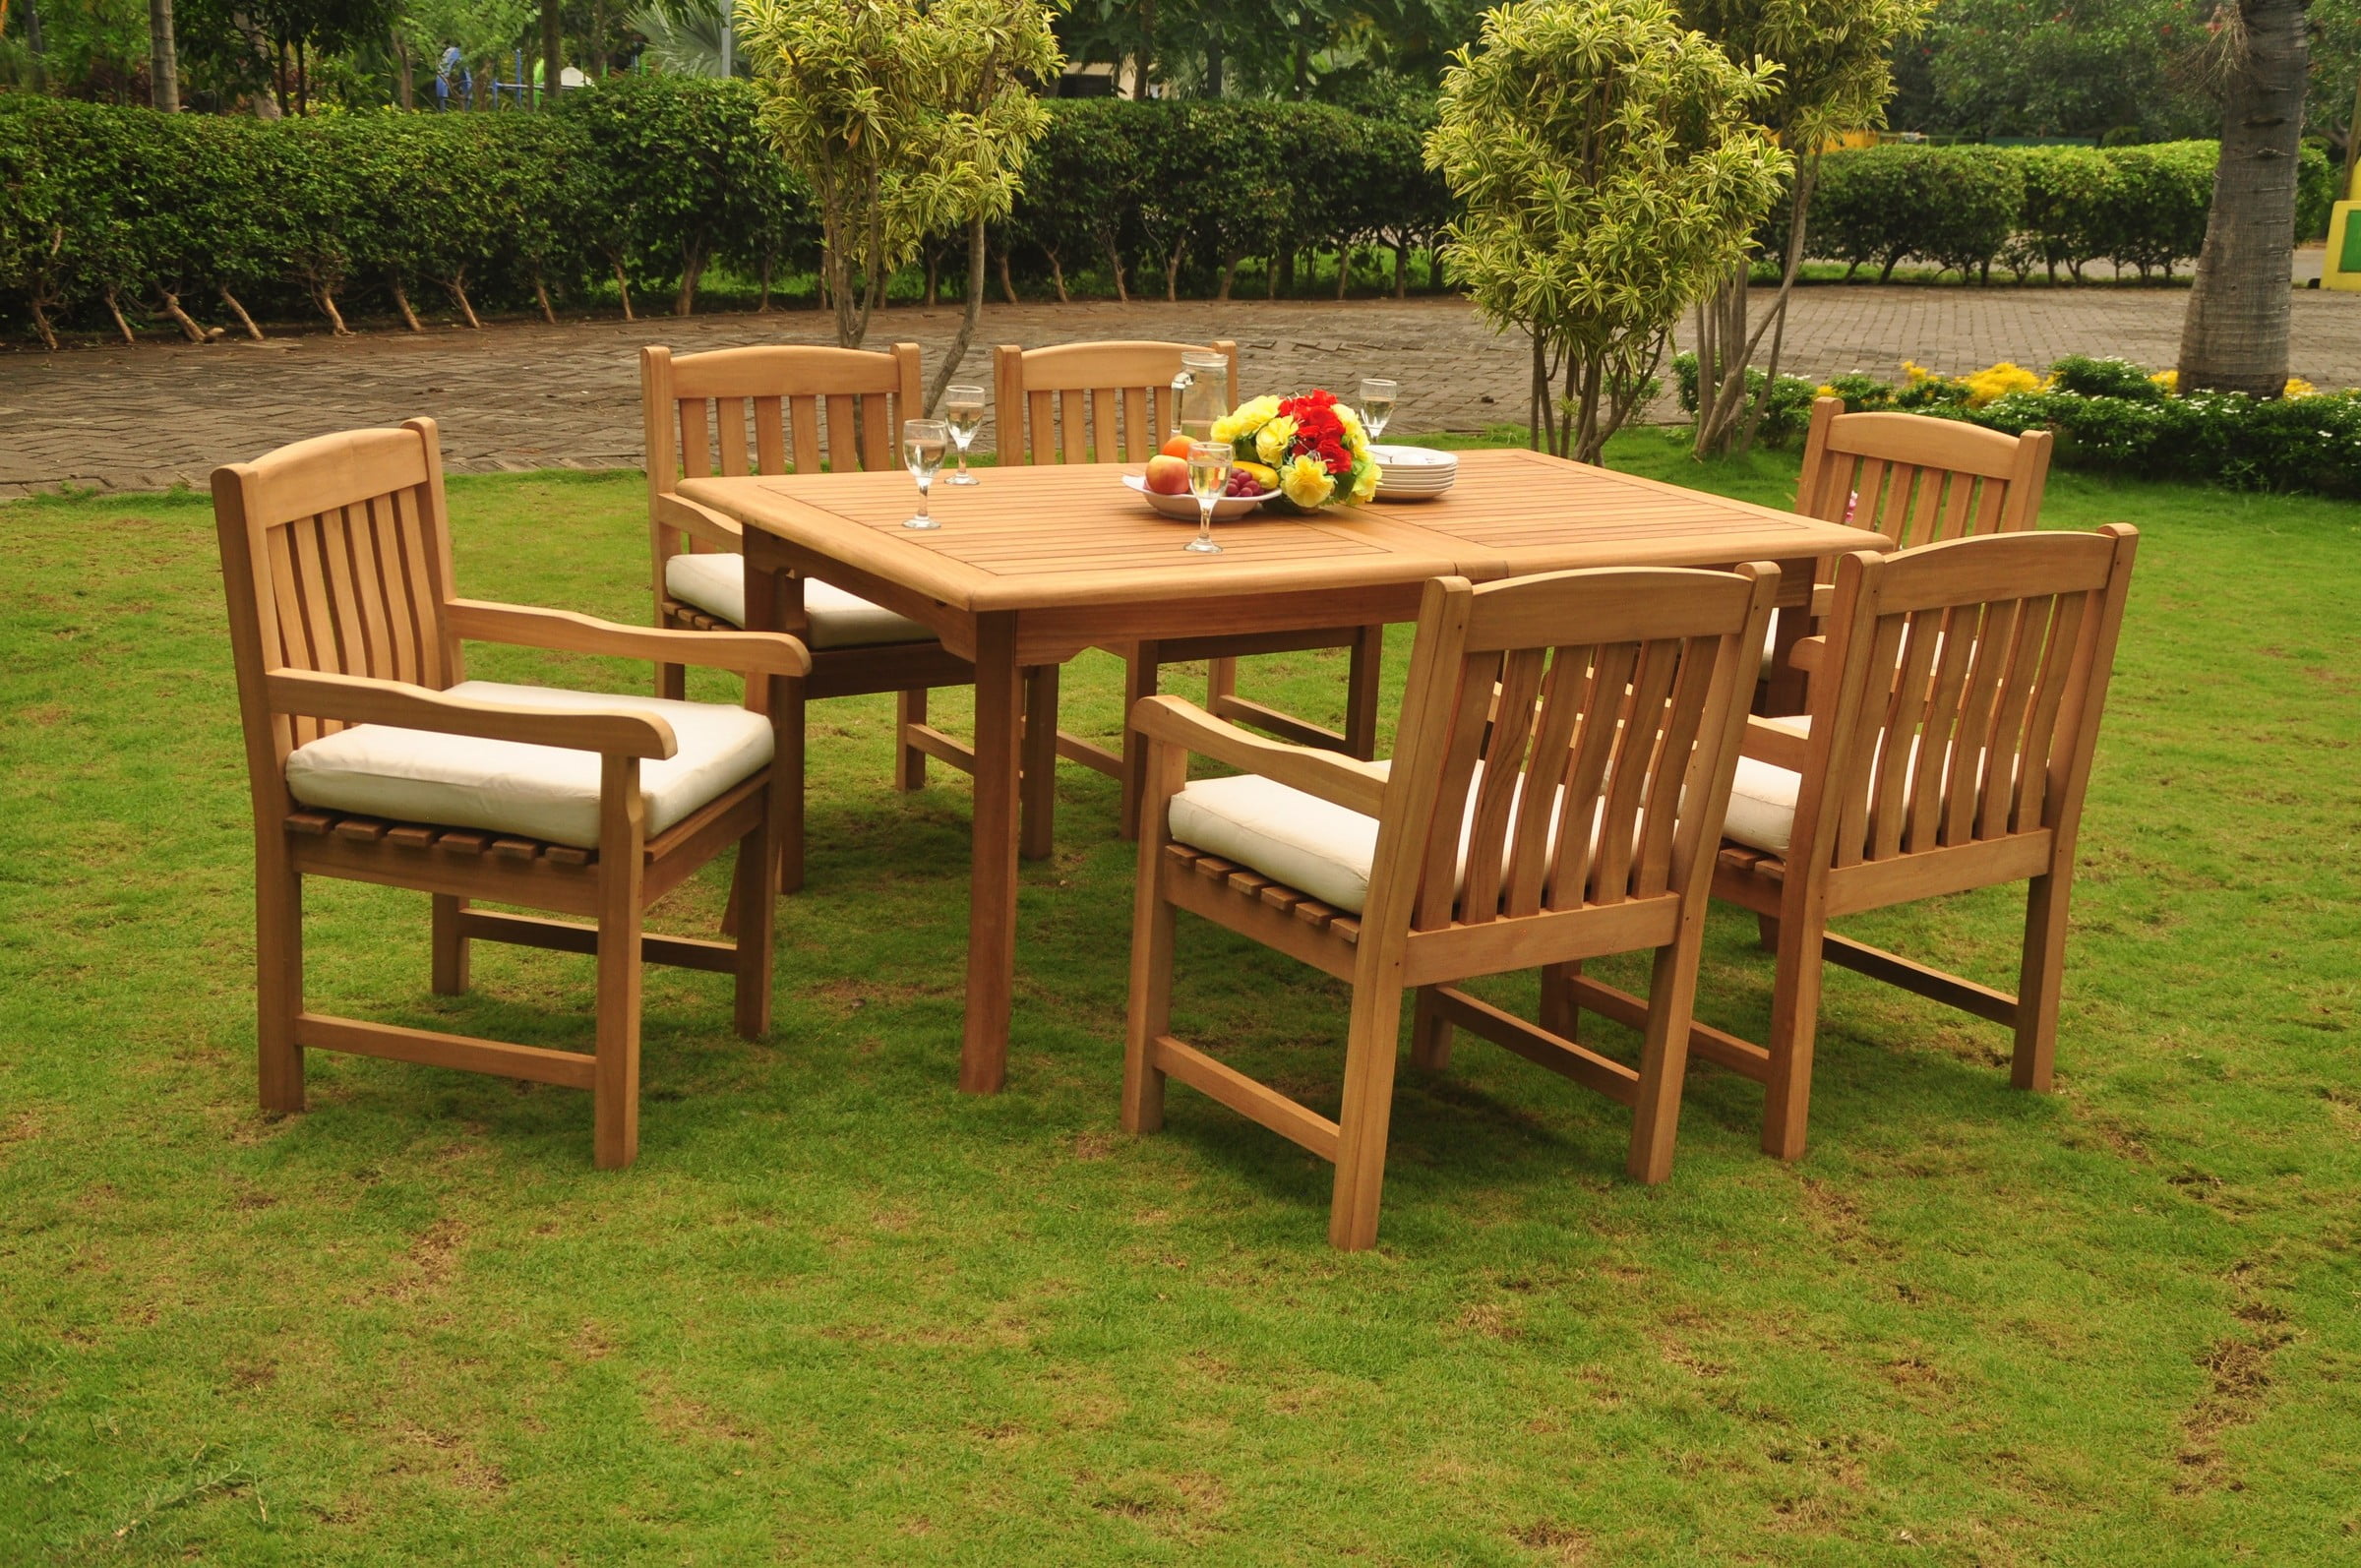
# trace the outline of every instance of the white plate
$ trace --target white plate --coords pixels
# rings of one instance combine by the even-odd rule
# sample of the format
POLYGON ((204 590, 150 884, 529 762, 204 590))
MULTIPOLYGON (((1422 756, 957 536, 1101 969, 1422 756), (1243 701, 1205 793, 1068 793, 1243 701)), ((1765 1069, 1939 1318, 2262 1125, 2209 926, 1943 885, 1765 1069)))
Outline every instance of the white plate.
POLYGON ((1389 488, 1381 483, 1371 499, 1377 502, 1409 502, 1438 499, 1449 493, 1449 486, 1431 489, 1413 489, 1389 488))
POLYGON ((1420 472, 1420 477, 1426 477, 1428 473, 1441 474, 1455 473, 1459 460, 1457 453, 1437 450, 1404 446, 1372 445, 1369 453, 1381 468, 1420 472))
MULTIPOLYGON (((1162 514, 1175 520, 1196 523, 1200 517, 1199 504, 1192 494, 1170 495, 1146 490, 1143 475, 1124 474, 1121 482, 1162 514)), ((1224 497, 1215 503, 1213 516, 1215 521, 1233 520, 1258 509, 1268 496, 1251 497, 1224 497)))

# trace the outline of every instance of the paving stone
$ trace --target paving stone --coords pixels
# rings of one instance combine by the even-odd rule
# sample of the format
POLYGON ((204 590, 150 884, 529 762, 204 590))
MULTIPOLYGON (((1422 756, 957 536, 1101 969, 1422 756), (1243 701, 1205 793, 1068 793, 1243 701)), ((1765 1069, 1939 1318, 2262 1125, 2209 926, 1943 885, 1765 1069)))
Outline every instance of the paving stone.
MULTIPOLYGON (((827 318, 804 311, 497 325, 479 332, 445 327, 423 333, 303 334, 203 345, 163 339, 49 353, 0 352, 0 497, 70 484, 115 489, 207 484, 211 468, 309 435, 431 414, 442 423, 452 472, 635 466, 641 451, 636 355, 641 344, 665 343, 684 353, 748 343, 830 341, 827 318)), ((989 387, 991 345, 1105 338, 1238 339, 1248 390, 1328 386, 1349 396, 1362 375, 1390 374, 1403 384, 1396 430, 1472 430, 1524 419, 1529 357, 1522 338, 1493 332, 1462 299, 988 305, 960 374, 989 387)), ((2038 368, 2069 352, 2118 354, 2157 367, 2175 360, 2187 296, 2184 289, 1821 285, 1797 291, 1786 335, 1783 368, 1814 379, 1855 370, 1893 377, 1906 357, 1948 374, 2008 359, 2038 368)), ((2300 290, 2294 298, 2293 371, 2323 386, 2361 385, 2361 297, 2300 290)), ((882 311, 871 342, 915 339, 935 362, 957 332, 956 309, 882 311)))

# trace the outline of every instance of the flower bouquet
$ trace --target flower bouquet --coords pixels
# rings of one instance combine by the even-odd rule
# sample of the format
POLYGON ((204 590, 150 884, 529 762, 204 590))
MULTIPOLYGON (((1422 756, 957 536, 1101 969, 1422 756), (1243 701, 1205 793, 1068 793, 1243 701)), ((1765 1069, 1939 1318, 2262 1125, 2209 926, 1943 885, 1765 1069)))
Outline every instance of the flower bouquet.
POLYGON ((1212 440, 1233 444, 1240 464, 1274 493, 1272 504, 1307 513, 1332 504, 1367 502, 1377 489, 1379 471, 1358 414, 1326 391, 1317 389, 1293 397, 1262 396, 1252 399, 1212 425, 1212 440))

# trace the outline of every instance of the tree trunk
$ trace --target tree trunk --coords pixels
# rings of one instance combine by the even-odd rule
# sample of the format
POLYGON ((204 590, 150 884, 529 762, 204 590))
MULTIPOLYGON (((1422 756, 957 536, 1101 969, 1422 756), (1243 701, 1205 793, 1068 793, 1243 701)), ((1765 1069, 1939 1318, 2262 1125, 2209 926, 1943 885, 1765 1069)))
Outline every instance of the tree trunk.
POLYGON ((1185 240, 1174 246, 1167 259, 1165 271, 1167 287, 1166 298, 1168 302, 1178 302, 1177 281, 1179 272, 1183 263, 1185 252, 1185 240))
POLYGON ((274 41, 275 55, 274 68, 272 72, 272 91, 279 118, 284 119, 290 111, 291 105, 287 87, 289 74, 287 42, 282 38, 274 41))
POLYGON ((2186 314, 2178 367, 2178 391, 2241 392, 2260 398, 2280 396, 2287 379, 2297 167, 2307 68, 2306 0, 2245 0, 2246 47, 2224 91, 2220 151, 2208 226, 2186 314))
POLYGON ((539 107, 548 107, 555 103, 561 89, 562 59, 562 11, 560 0, 541 0, 540 23, 543 82, 539 107))
POLYGON ((119 306, 116 290, 111 287, 104 290, 104 301, 126 343, 131 344, 136 343, 136 338, 119 306))
POLYGON ((557 323, 543 277, 536 268, 532 280, 537 302, 545 321, 554 327, 557 323))
POLYGON ((1784 321, 1805 255, 1809 209, 1819 167, 1816 154, 1799 166, 1789 193, 1788 234, 1779 292, 1761 322, 1748 332, 1751 261, 1742 261, 1718 293, 1699 305, 1698 398, 1693 455, 1701 458, 1750 447, 1775 382, 1778 346, 1784 338, 1784 321), (1747 373, 1766 331, 1774 333, 1774 366, 1765 376, 1762 397, 1749 396, 1747 373))
POLYGON ((423 332, 423 328, 407 296, 405 285, 397 279, 390 280, 390 292, 409 331, 415 333, 423 332))
POLYGON ((691 250, 684 255, 684 267, 673 313, 677 316, 685 317, 693 313, 695 296, 705 261, 702 250, 691 250))
POLYGON ((1408 247, 1407 242, 1398 242, 1393 246, 1394 260, 1394 296, 1398 299, 1406 298, 1408 291, 1407 263, 1408 247))
POLYGON ((980 214, 970 220, 965 307, 959 329, 948 350, 938 363, 938 369, 926 396, 926 411, 931 417, 938 404, 946 388, 957 376, 960 364, 971 344, 979 319, 985 290, 987 246, 984 217, 980 214))
POLYGON ((1120 249, 1115 243, 1109 242, 1108 251, 1119 302, 1128 303, 1129 299, 1122 261, 1120 249))
POLYGON ((180 106, 177 60, 171 0, 148 0, 151 36, 151 99, 152 108, 162 112, 177 113, 180 106))
POLYGON ((924 249, 924 306, 929 309, 936 308, 939 301, 939 257, 935 247, 930 243, 924 249))
POLYGON ((1224 258, 1217 295, 1217 302, 1226 302, 1232 299, 1236 275, 1241 260, 1237 254, 1229 254, 1224 258))
POLYGON ((331 321, 335 336, 354 335, 343 319, 333 297, 333 289, 325 283, 314 284, 312 292, 324 315, 331 321))
POLYGON ((445 286, 458 307, 468 327, 472 330, 481 331, 481 323, 473 309, 465 289, 463 278, 445 279, 445 286))
POLYGON ((404 111, 415 109, 413 63, 405 40, 397 30, 393 30, 392 40, 396 65, 395 78, 396 102, 404 111))
POLYGON ((629 322, 636 320, 629 291, 628 277, 624 268, 619 262, 611 262, 612 271, 618 285, 621 304, 625 320, 629 322))
POLYGON ((1335 298, 1339 301, 1346 300, 1348 294, 1354 251, 1352 246, 1341 246, 1338 253, 1339 269, 1336 293, 1335 298))
MULTIPOLYGON (((46 91, 45 49, 37 0, 27 0, 26 15, 26 37, 30 59, 31 89, 37 93, 46 91)), ((47 347, 53 350, 58 346, 43 318, 36 307, 36 323, 47 347)))
POLYGON ((757 313, 768 313, 771 309, 772 283, 774 268, 774 257, 766 251, 761 260, 758 276, 758 295, 757 313))
POLYGON ((211 340, 211 334, 191 318, 182 307, 177 296, 172 290, 158 288, 167 315, 180 327, 189 341, 202 344, 211 340))
POLYGON ((265 341, 265 335, 240 302, 226 285, 221 285, 217 291, 222 302, 240 324, 250 338, 256 341, 265 341))
POLYGON ((301 35, 294 38, 294 86, 296 114, 300 117, 308 115, 308 51, 306 41, 301 35))
POLYGON ((1021 303, 1011 277, 1009 252, 1003 248, 998 256, 998 269, 999 280, 1005 303, 1013 306, 1021 303))
POLYGON ((1062 304, 1070 303, 1070 297, 1066 281, 1063 274, 1059 254, 1054 250, 1047 253, 1052 268, 1054 288, 1059 302, 1062 304))

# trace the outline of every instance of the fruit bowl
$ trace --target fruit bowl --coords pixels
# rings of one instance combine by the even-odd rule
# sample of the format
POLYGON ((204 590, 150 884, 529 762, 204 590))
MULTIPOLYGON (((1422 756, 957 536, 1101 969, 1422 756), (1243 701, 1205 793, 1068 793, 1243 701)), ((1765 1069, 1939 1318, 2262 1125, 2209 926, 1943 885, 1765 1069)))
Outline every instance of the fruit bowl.
MULTIPOLYGON (((1147 490, 1143 476, 1127 474, 1122 477, 1122 483, 1166 517, 1194 524, 1199 520, 1199 505, 1194 495, 1185 493, 1175 495, 1147 490)), ((1261 507, 1268 496, 1226 496, 1216 501, 1212 516, 1216 521, 1231 520, 1244 515, 1261 507)))

